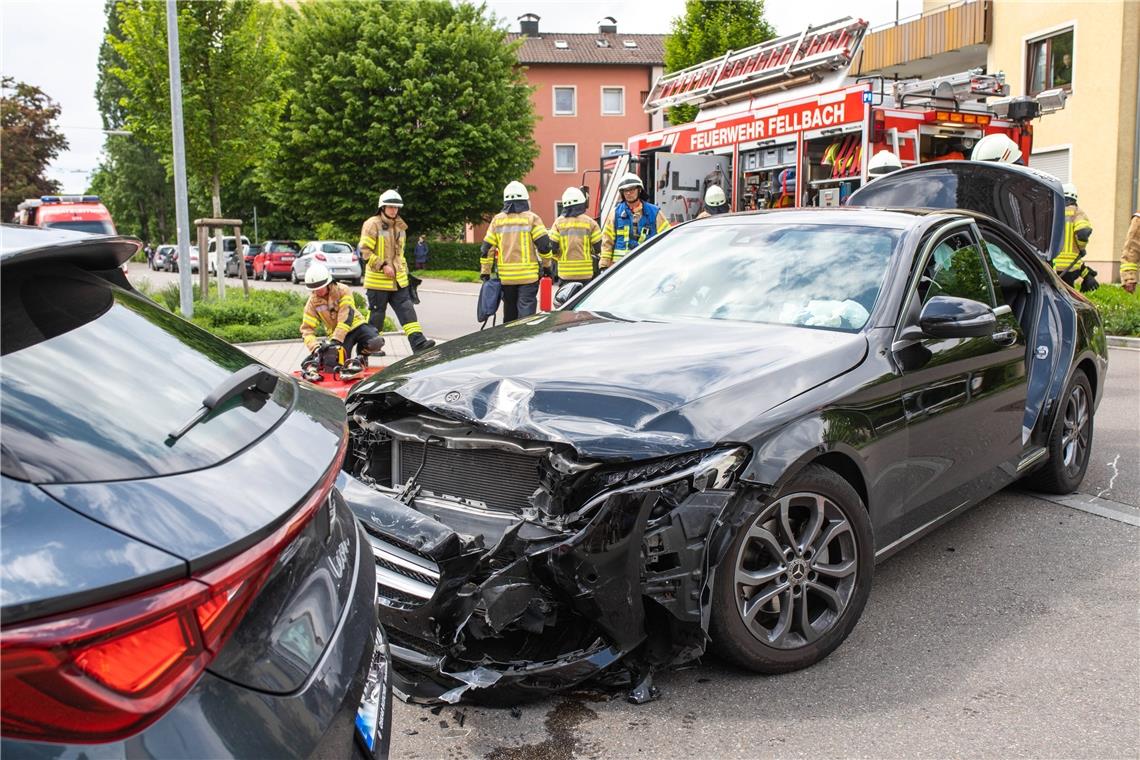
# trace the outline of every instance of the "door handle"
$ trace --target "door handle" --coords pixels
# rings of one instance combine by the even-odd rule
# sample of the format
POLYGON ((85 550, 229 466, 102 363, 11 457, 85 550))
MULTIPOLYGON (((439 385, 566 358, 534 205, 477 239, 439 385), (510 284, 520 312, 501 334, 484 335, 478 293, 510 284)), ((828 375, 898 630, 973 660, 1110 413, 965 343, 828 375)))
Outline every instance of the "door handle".
POLYGON ((1017 332, 1011 329, 994 333, 991 337, 996 344, 1004 346, 1010 346, 1016 343, 1017 339, 1017 332))

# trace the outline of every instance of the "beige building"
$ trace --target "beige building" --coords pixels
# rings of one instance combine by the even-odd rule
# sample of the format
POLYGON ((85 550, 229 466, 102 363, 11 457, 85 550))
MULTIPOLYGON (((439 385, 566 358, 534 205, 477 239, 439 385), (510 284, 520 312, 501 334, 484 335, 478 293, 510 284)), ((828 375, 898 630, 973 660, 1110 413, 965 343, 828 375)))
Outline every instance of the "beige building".
POLYGON ((945 75, 981 65, 989 72, 1004 72, 1012 95, 1033 95, 1042 90, 1063 86, 1069 94, 1065 109, 1034 121, 1034 149, 1028 163, 1077 186, 1081 204, 1094 226, 1087 261, 1101 273, 1101 281, 1118 280, 1120 251, 1132 212, 1140 206, 1140 0, 968 0, 947 4, 939 0, 925 0, 923 15, 872 30, 867 37, 859 64, 863 73, 905 77, 945 75))

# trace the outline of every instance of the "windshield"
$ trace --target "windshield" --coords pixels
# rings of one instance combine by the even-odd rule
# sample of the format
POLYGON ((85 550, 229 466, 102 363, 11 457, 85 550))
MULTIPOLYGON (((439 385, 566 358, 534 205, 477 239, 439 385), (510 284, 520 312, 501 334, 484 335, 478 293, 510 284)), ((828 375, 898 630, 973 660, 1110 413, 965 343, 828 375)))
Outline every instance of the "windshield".
POLYGON ((353 253, 353 248, 343 243, 326 243, 321 245, 321 251, 325 253, 353 253))
POLYGON ((679 318, 729 320, 797 325, 848 331, 860 330, 867 322, 885 278, 887 264, 902 234, 897 229, 831 224, 774 224, 749 221, 735 226, 683 226, 607 275, 573 309, 604 312, 623 318, 663 321, 679 318))
POLYGON ((109 221, 101 220, 69 220, 71 221, 52 222, 45 225, 48 228, 72 230, 92 234, 106 234, 110 235, 115 234, 115 230, 109 221))

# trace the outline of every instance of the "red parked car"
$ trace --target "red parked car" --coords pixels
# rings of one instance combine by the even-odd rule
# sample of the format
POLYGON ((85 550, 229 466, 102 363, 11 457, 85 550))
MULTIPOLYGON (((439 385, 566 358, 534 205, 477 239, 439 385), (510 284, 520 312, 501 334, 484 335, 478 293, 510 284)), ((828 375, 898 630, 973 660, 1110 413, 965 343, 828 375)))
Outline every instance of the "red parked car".
POLYGON ((274 240, 267 240, 263 245, 262 251, 256 255, 253 261, 253 278, 268 281, 275 278, 288 278, 291 273, 293 262, 300 250, 300 246, 294 241, 274 240))

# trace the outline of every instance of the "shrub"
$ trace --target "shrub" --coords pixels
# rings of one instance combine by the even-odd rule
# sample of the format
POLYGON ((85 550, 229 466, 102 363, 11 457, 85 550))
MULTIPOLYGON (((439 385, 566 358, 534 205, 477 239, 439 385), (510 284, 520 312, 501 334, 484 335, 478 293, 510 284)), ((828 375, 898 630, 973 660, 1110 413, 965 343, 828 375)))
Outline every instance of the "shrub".
POLYGON ((1105 326, 1105 330, 1108 335, 1125 336, 1140 336, 1140 294, 1128 294, 1120 285, 1105 285, 1094 291, 1086 294, 1099 310, 1105 326))
MULTIPOLYGON (((428 270, 460 270, 479 271, 480 244, 436 241, 428 241, 429 251, 427 266, 428 270)), ((409 239, 406 247, 405 254, 410 270, 414 264, 414 239, 409 239)))

